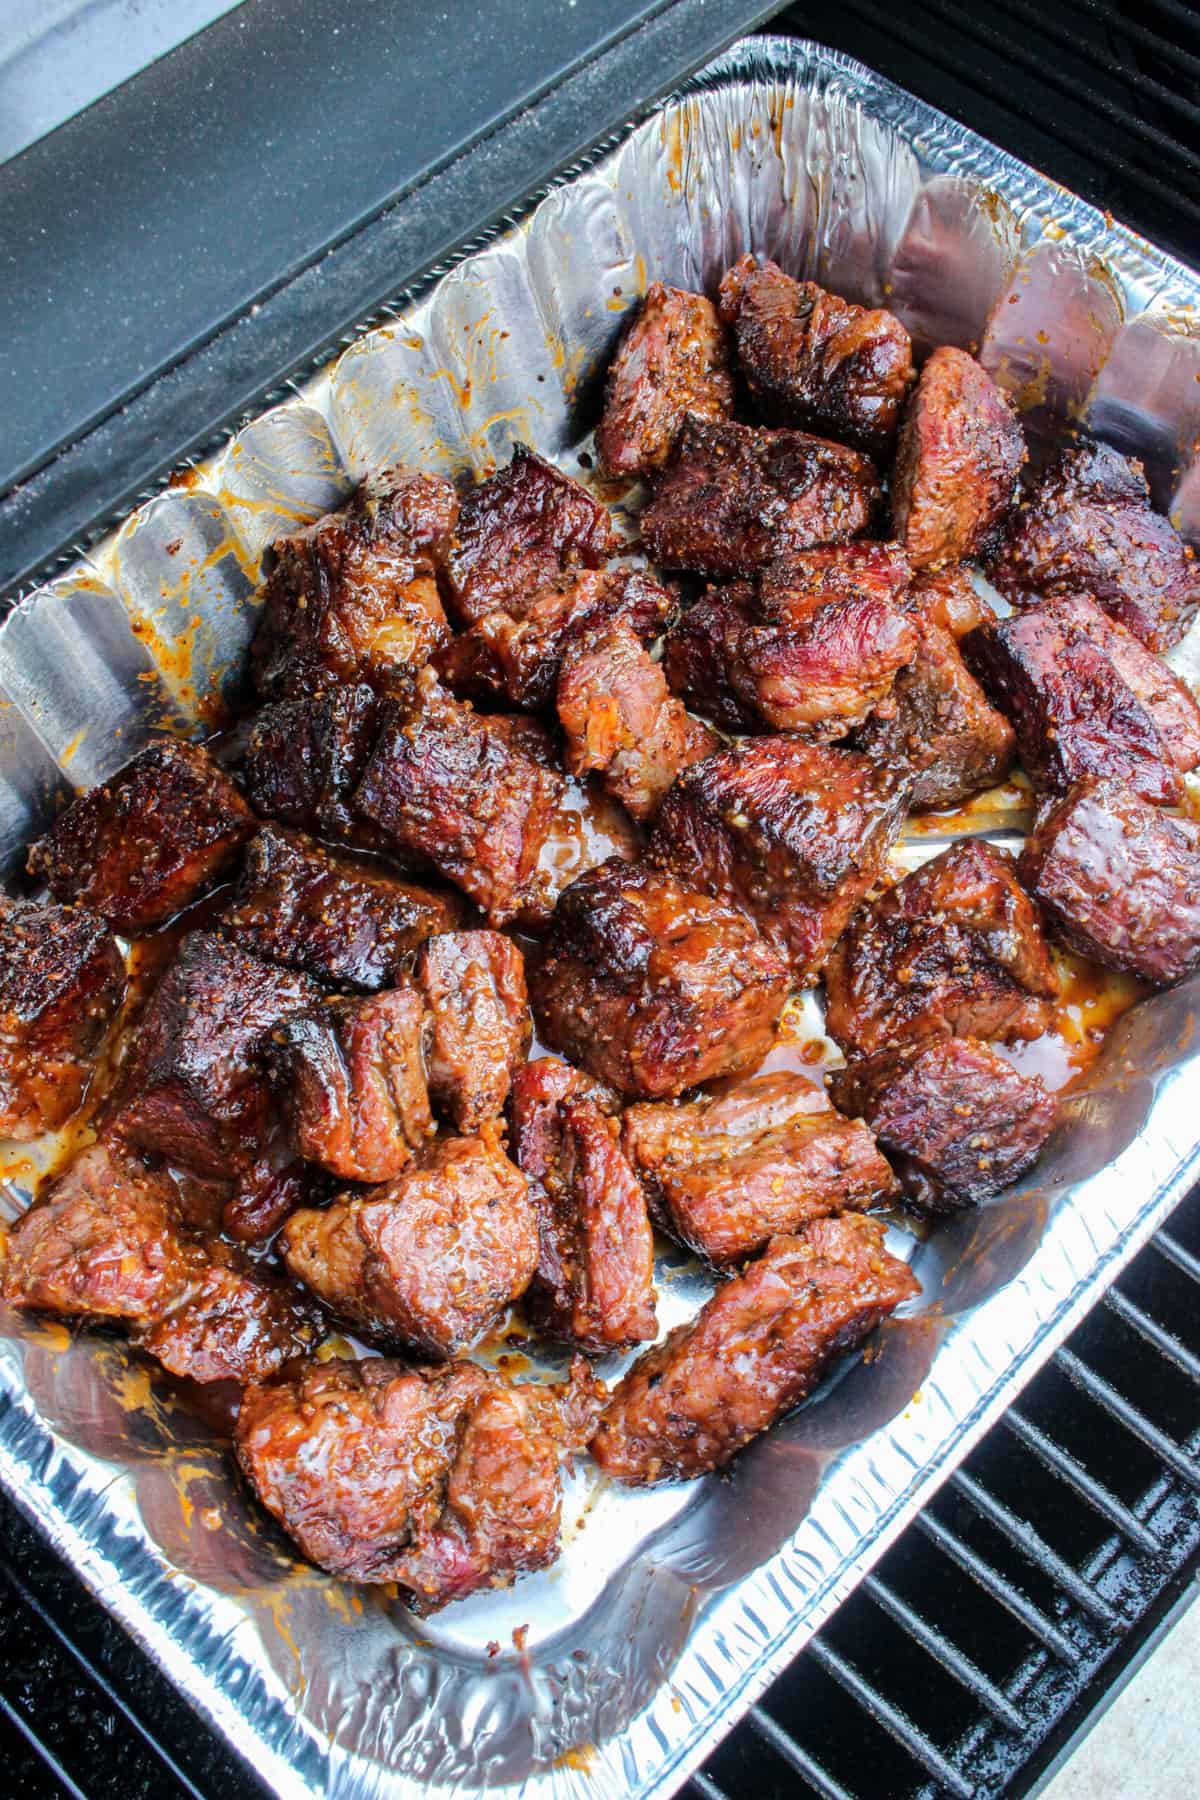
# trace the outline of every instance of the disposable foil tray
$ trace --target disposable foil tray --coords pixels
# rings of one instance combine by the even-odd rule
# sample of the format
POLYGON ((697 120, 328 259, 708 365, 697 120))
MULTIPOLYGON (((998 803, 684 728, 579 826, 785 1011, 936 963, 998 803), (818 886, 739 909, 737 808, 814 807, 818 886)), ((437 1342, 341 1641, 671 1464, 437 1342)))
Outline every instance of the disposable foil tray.
MULTIPOLYGON (((742 1456, 731 1477, 633 1494, 603 1481, 585 1459, 568 1483, 563 1556, 552 1569, 418 1623, 391 1592, 350 1588, 301 1565, 235 1482, 222 1442, 118 1343, 0 1313, 0 1481, 195 1706, 279 1795, 386 1800, 485 1793, 614 1800, 669 1793, 816 1630, 1162 1219, 1200 1169, 1195 983, 1143 1002, 1122 1020, 1035 1175, 996 1202, 906 1244, 925 1295, 813 1401, 742 1456)), ((601 371, 627 312, 652 278, 710 289, 727 263, 751 249, 858 301, 891 306, 919 343, 969 345, 1017 399, 1034 443, 1080 425, 1143 457, 1157 496, 1186 534, 1200 535, 1200 476, 1189 455, 1200 432, 1200 278, 1025 166, 849 59, 804 42, 759 38, 739 45, 552 189, 528 215, 447 271, 413 304, 357 338, 333 365, 135 513, 88 561, 21 601, 0 632, 0 857, 9 872, 66 791, 107 777, 154 727, 202 729, 212 685, 232 694, 242 678, 260 556, 272 537, 332 506, 364 472, 398 460, 455 473, 503 461, 517 438, 577 469, 601 371)), ((696 1307, 704 1281, 683 1256, 659 1264, 663 1316, 670 1325, 696 1307)), ((11 1166, 4 1203, 13 1217, 28 1199, 30 1171, 11 1166)))

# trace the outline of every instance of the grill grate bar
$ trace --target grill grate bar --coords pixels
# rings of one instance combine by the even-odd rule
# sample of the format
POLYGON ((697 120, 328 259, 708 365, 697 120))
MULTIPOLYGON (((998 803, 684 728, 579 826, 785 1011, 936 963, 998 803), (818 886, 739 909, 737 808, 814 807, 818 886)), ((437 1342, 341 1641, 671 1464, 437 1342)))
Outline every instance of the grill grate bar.
MULTIPOLYGON (((1192 124, 1200 117, 1200 110, 1183 96, 1150 76, 1126 65, 1121 68, 1121 80, 1136 92, 1143 93, 1192 124)), ((1057 23, 1050 8, 1039 10, 1024 0, 1006 0, 1006 12, 1035 27, 1045 37, 1070 52, 1078 52, 1080 47, 1078 34, 1057 23)), ((1066 79, 1056 79, 1053 69, 1039 65, 1042 76, 1065 88, 1066 79)), ((1009 41, 1006 52, 1018 61, 1023 60, 1009 41)), ((961 28, 969 28, 967 18, 961 15, 956 19, 961 28)), ((1077 95, 1084 91, 1072 84, 1069 91, 1077 95)), ((1027 64, 1029 60, 1026 52, 1024 58, 1027 64)))
MULTIPOLYGON (((1164 36, 1159 32, 1125 15, 1113 22, 1123 37, 1142 45, 1175 67, 1184 75, 1200 79, 1200 58, 1164 36)), ((1096 17, 1094 0, 1064 0, 1067 6, 1091 19, 1096 17)), ((1039 29, 1045 26, 1045 18, 1036 18, 1039 29)))
POLYGON ((1200 1260, 1185 1248, 1173 1234, 1161 1228, 1149 1241, 1155 1250, 1165 1259, 1195 1282, 1200 1285, 1200 1260))
POLYGON ((915 1525, 1008 1611, 1051 1653, 1067 1664, 1074 1665, 1079 1662, 1079 1653, 1069 1639, 1024 1595, 929 1511, 918 1514, 915 1525))
POLYGON ((760 1706, 754 1706, 748 1716, 750 1724, 781 1760, 785 1761, 821 1796, 821 1800, 856 1800, 811 1755, 760 1706))
POLYGON ((725 1792, 702 1770, 697 1770, 690 1778, 689 1786, 693 1792, 702 1797, 702 1800, 728 1800, 725 1792))
POLYGON ((1191 1380, 1200 1384, 1200 1358, 1187 1349, 1175 1336, 1114 1287, 1103 1296, 1103 1304, 1191 1380))
POLYGON ((48 1769, 60 1787, 60 1793, 68 1800, 89 1800, 67 1772, 49 1745, 36 1735, 19 1709, 10 1702, 6 1695, 0 1694, 0 1717, 19 1734, 48 1769))
POLYGON ((1110 1630, 1117 1628, 1120 1619, 1111 1606, 1078 1572, 1062 1559, 1028 1522, 1010 1509, 961 1468, 951 1477, 950 1484, 969 1501, 971 1505, 1032 1562, 1039 1567, 1084 1611, 1110 1630))
POLYGON ((1179 0, 1144 0, 1148 7, 1164 14, 1178 25, 1195 35, 1200 24, 1192 7, 1183 3, 1179 0))
POLYGON ((886 1730, 958 1800, 972 1800, 975 1788, 946 1758, 932 1741, 891 1701, 862 1676, 856 1668, 818 1637, 810 1642, 810 1653, 814 1660, 886 1730))
POLYGON ((1026 1729, 1026 1720, 1003 1692, 944 1634, 930 1625, 876 1575, 868 1575, 863 1582, 863 1588, 886 1614, 911 1637, 944 1669, 978 1699, 1014 1734, 1023 1735, 1026 1729))
POLYGON ((1074 1352, 1062 1347, 1055 1354, 1054 1360, 1070 1380, 1107 1413, 1116 1419, 1151 1450, 1174 1472, 1193 1487, 1200 1488, 1200 1463, 1161 1431, 1107 1382, 1087 1366, 1074 1352))
POLYGON ((1015 1407, 1010 1407, 1001 1420, 1004 1426, 1066 1483, 1145 1554, 1155 1555, 1160 1547, 1158 1538, 1123 1502, 1093 1476, 1075 1459, 1032 1423, 1015 1407))

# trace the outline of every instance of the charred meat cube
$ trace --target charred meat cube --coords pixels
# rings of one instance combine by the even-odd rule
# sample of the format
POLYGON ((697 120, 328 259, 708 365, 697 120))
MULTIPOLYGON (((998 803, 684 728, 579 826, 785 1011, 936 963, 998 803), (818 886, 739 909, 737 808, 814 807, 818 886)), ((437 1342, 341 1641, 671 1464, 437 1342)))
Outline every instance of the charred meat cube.
POLYGON ((253 1389, 244 1396, 235 1431, 235 1453, 252 1490, 310 1561, 332 1574, 367 1583, 399 1583, 418 1612, 427 1613, 478 1588, 506 1586, 520 1572, 545 1566, 557 1555, 560 1505, 559 1457, 579 1447, 597 1407, 597 1386, 580 1362, 566 1384, 513 1385, 469 1362, 425 1369, 374 1357, 366 1360, 310 1360, 285 1380, 253 1389))
POLYGON ((1018 883, 1012 856, 980 838, 962 839, 907 876, 860 912, 826 964, 827 1030, 845 1052, 866 1055, 928 1036, 969 1036, 1010 1041, 1038 1037, 1047 1029, 1059 986, 1036 906, 1018 883))
POLYGON ((1162 986, 1180 980, 1200 965, 1200 822, 1166 814, 1115 781, 1090 777, 1044 807, 1019 861, 1022 879, 1046 912, 1058 937, 1079 954, 1162 986))
POLYGON ((726 272, 718 289, 721 318, 733 329, 739 369, 764 417, 774 423, 823 432, 875 455, 887 453, 896 433, 904 400, 915 377, 910 336, 898 319, 888 311, 857 306, 811 282, 796 282, 774 263, 745 255, 726 272))
POLYGON ((596 445, 602 467, 611 477, 648 477, 665 464, 685 415, 719 421, 731 413, 734 395, 725 336, 715 308, 706 297, 656 282, 651 285, 608 371, 603 415, 596 432, 596 445))
POLYGON ((527 1176, 539 1223, 539 1263, 525 1301, 525 1311, 534 1327, 598 1356, 655 1338, 657 1331, 653 1277, 653 1240, 644 1191, 619 1144, 616 1097, 558 1059, 541 1058, 520 1070, 513 1087, 513 1129, 517 1160, 527 1176))
POLYGON ((663 646, 662 667, 671 690, 686 700, 689 707, 730 732, 742 732, 760 728, 757 710, 741 698, 734 685, 732 671, 740 632, 755 625, 755 592, 749 582, 737 582, 708 588, 668 631, 663 646))
POLYGON ((462 907, 453 893, 438 892, 398 877, 379 861, 349 853, 332 851, 301 834, 266 825, 250 843, 233 903, 220 920, 222 927, 264 959, 304 971, 331 984, 373 991, 395 984, 410 964, 418 947, 432 933, 453 928, 460 920, 462 907))
POLYGON ((1159 804, 1177 804, 1183 796, 1182 774, 1200 766, 1200 710, 1185 684, 1121 625, 1084 597, 1065 597, 977 628, 962 640, 962 654, 991 699, 1013 724, 1021 766, 1039 791, 1061 792, 1085 776, 1112 776, 1146 799, 1159 804))
POLYGON ((777 556, 791 555, 820 544, 846 542, 866 530, 881 494, 873 463, 856 450, 796 431, 759 429, 731 422, 709 422, 688 417, 681 430, 675 452, 640 520, 643 544, 651 558, 669 568, 687 569, 718 578, 752 575, 777 556))
POLYGON ((546 1042, 596 1077, 630 1096, 652 1098, 676 1094, 702 1081, 751 1067, 768 1049, 790 987, 786 964, 743 913, 686 887, 666 872, 614 858, 575 880, 560 897, 546 942, 546 954, 529 971, 536 1019, 546 1042))
POLYGON ((217 1240, 206 1247, 206 1260, 192 1285, 173 1307, 135 1335, 135 1342, 173 1375, 198 1383, 234 1382, 240 1385, 264 1381, 313 1347, 319 1336, 311 1303, 305 1303, 292 1286, 279 1280, 217 1240))
POLYGON ((951 1037, 866 1059, 834 1074, 829 1091, 842 1111, 866 1121, 893 1164, 908 1196, 925 1211, 944 1211, 979 1202, 1009 1186, 1034 1164, 1055 1124, 1058 1104, 1038 1078, 1023 1075, 988 1045, 973 1038, 951 1037))
POLYGON ((1200 606, 1200 574, 1193 550, 1184 544, 1168 518, 1154 511, 1142 465, 1104 444, 1092 443, 1065 450, 1027 501, 1014 514, 990 571, 996 586, 1017 606, 1063 595, 1081 595, 1095 602, 1152 650, 1164 653, 1182 638, 1200 606))
POLYGON ((1015 500, 1019 473, 1027 455, 1022 431, 1006 396, 977 362, 960 349, 944 346, 934 350, 907 405, 899 436, 892 485, 892 519, 895 536, 904 544, 915 569, 933 569, 987 552, 997 529, 1015 500))
POLYGON ((862 1209, 889 1196, 895 1186, 891 1172, 867 1128, 836 1113, 820 1089, 798 1074, 772 1073, 735 1084, 723 1093, 680 1106, 639 1103, 624 1112, 622 1146, 655 1201, 665 1229, 716 1267, 737 1263, 763 1249, 770 1239, 830 1214, 862 1209))
POLYGON ((240 769, 250 803, 261 816, 332 839, 352 839, 362 831, 351 811, 349 801, 361 775, 373 741, 378 706, 373 690, 364 684, 334 688, 265 706, 255 715, 249 730, 240 769))
POLYGON ((301 696, 335 683, 366 683, 383 689, 420 667, 449 636, 437 581, 452 541, 459 510, 455 487, 442 477, 396 467, 364 481, 345 507, 274 543, 274 566, 264 585, 262 613, 250 654, 257 691, 266 699, 301 696))
POLYGON ((125 965, 116 941, 100 919, 82 908, 19 902, 0 896, 0 1138, 25 1141, 61 1126, 80 1105, 94 1069, 95 1060, 125 991, 125 965))
POLYGON ((447 570, 448 591, 457 616, 468 625, 499 609, 519 619, 541 591, 569 568, 600 568, 617 549, 618 541, 608 510, 577 482, 518 443, 507 466, 476 486, 463 500, 456 543, 447 570))
POLYGON ((557 691, 558 716, 566 737, 566 766, 574 776, 596 771, 608 792, 621 802, 634 818, 642 822, 653 815, 680 770, 711 754, 719 742, 709 728, 690 718, 682 702, 670 694, 664 674, 627 624, 620 620, 575 642, 566 653, 557 691))
POLYGON ((440 676, 457 695, 504 698, 518 707, 540 710, 552 707, 565 652, 580 635, 620 620, 627 625, 642 643, 649 644, 659 635, 674 610, 677 597, 641 569, 621 568, 609 570, 586 570, 565 575, 545 588, 519 620, 506 612, 492 612, 454 638, 434 662, 440 676))
POLYGON ((977 589, 966 565, 954 564, 937 571, 918 574, 910 584, 903 601, 906 609, 918 623, 927 623, 946 631, 957 642, 978 626, 993 622, 997 616, 992 606, 977 589))
POLYGON ((108 781, 89 790, 70 804, 28 854, 28 872, 45 880, 56 900, 84 904, 122 932, 137 932, 162 922, 192 901, 224 871, 255 827, 254 816, 232 783, 202 746, 165 738, 148 745, 108 781))
POLYGON ((423 999, 410 984, 374 995, 326 1002, 282 1022, 271 1035, 267 1057, 289 1120, 292 1139, 300 1156, 342 1180, 382 1183, 399 1174, 435 1133, 426 1081, 424 1052, 430 1023, 423 999))
POLYGON ((513 1077, 528 1053, 532 1030, 523 957, 517 945, 498 932, 483 930, 438 934, 427 940, 419 955, 414 979, 428 1006, 432 1023, 426 1051, 429 1090, 436 1105, 450 1116, 459 1132, 470 1133, 503 1112, 513 1077))
POLYGON ((341 1197, 324 1210, 298 1209, 286 1222, 280 1242, 288 1269, 337 1315, 376 1341, 403 1344, 432 1357, 448 1358, 479 1338, 527 1288, 538 1261, 537 1221, 524 1177, 504 1155, 495 1124, 488 1124, 477 1137, 440 1139, 431 1144, 416 1164, 392 1180, 365 1193, 341 1197))
POLYGON ((811 745, 793 736, 766 736, 752 739, 706 759, 681 775, 659 812, 648 846, 648 858, 683 884, 752 914, 764 938, 787 960, 797 981, 811 981, 877 877, 904 821, 908 791, 893 772, 852 751, 811 745))
POLYGON ((796 1235, 776 1237, 764 1255, 718 1289, 694 1320, 675 1329, 663 1342, 642 1355, 616 1387, 589 1447, 603 1470, 634 1486, 695 1477, 724 1466, 751 1440, 812 1392, 836 1358, 858 1347, 895 1308, 921 1291, 909 1267, 886 1250, 882 1222, 852 1213, 841 1218, 817 1220, 796 1235))
POLYGON ((520 912, 556 807, 565 788, 562 779, 510 740, 500 727, 447 696, 430 672, 424 671, 409 702, 387 705, 380 735, 355 799, 358 812, 380 826, 400 848, 425 856, 478 904, 492 926, 504 924, 520 912))

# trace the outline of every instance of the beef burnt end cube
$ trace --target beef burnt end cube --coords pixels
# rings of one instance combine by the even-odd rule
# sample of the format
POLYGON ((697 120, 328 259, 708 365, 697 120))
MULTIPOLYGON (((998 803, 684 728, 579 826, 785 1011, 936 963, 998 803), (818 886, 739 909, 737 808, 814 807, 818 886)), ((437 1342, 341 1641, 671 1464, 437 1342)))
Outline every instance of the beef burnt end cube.
POLYGON ((150 744, 106 782, 95 786, 70 804, 28 854, 28 872, 45 880, 55 898, 85 904, 121 932, 135 932, 159 924, 190 903, 224 871, 255 827, 254 816, 235 787, 203 746, 165 738, 150 744))
POLYGON ((1200 966, 1200 823, 1153 807, 1117 782, 1092 777, 1042 808, 1019 861, 1022 879, 1044 909, 1057 936, 1079 954, 1161 986, 1176 982, 1200 966))
POLYGON ((602 468, 612 477, 649 477, 666 462, 685 416, 724 419, 732 411, 734 392, 724 331, 712 303, 704 296, 653 282, 608 371, 603 415, 596 432, 596 444, 602 468))
POLYGON ((663 648, 662 667, 670 689, 685 700, 688 707, 731 733, 757 730, 761 725, 756 709, 740 697, 733 680, 734 653, 741 629, 755 623, 755 592, 750 582, 740 581, 708 588, 667 632, 663 648))
POLYGON ((865 1059, 830 1077, 830 1092, 843 1112, 866 1121, 893 1164, 908 1197, 923 1210, 939 1212, 977 1203, 1003 1190, 1033 1166, 1057 1120, 1057 1103, 1038 1078, 1021 1073, 987 1044, 971 1038, 952 1037, 865 1059))
POLYGON ((705 759, 681 775, 661 808, 648 845, 648 857, 684 885, 751 913, 765 939, 786 957, 798 982, 811 981, 880 872, 904 821, 908 794, 903 780, 854 751, 811 745, 791 735, 757 737, 705 759))
POLYGON ((415 981, 429 1008, 430 1028, 426 1054, 429 1088, 435 1104, 450 1116, 459 1131, 468 1134, 503 1112, 513 1077, 527 1055, 532 1032, 523 956, 517 945, 499 932, 481 930, 438 934, 425 941, 415 967, 415 981))
POLYGON ((249 801, 260 816, 328 838, 351 841, 367 831, 353 816, 349 802, 360 778, 373 741, 377 718, 377 702, 372 688, 359 683, 264 706, 254 717, 248 731, 240 772, 249 801))
POLYGON ((682 885, 667 872, 614 858, 575 880, 560 897, 546 942, 546 955, 529 970, 535 1015, 545 1041, 588 1072, 632 1097, 655 1098, 679 1093, 700 1082, 754 1065, 768 1050, 790 986, 786 963, 758 932, 746 914, 682 885))
POLYGON ((409 677, 449 635, 437 581, 451 543, 458 514, 458 497, 451 483, 435 475, 395 467, 363 482, 345 507, 274 543, 274 566, 264 585, 262 613, 250 654, 257 692, 268 699, 301 696, 335 683, 365 683, 384 689, 409 677))
POLYGON ((0 1138, 26 1141, 62 1125, 80 1105, 94 1069, 95 1060, 125 991, 125 966, 117 943, 101 920, 83 908, 20 902, 0 896, 0 1138))

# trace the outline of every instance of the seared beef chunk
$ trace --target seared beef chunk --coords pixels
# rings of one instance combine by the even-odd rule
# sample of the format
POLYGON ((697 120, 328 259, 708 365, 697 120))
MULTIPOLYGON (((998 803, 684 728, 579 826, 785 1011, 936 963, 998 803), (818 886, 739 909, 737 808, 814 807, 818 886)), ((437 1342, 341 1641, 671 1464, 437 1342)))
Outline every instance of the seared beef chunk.
POLYGON ((1183 797, 1181 774, 1200 765, 1200 710, 1186 686, 1123 627, 1084 597, 1065 597, 980 627, 962 640, 963 655, 995 704, 1013 723, 1021 765, 1039 790, 1057 792, 1090 775, 1114 777, 1151 802, 1174 805, 1183 797))
POLYGON ((1200 823, 1163 813, 1117 782, 1091 777, 1044 807, 1019 862, 1022 879, 1046 911, 1058 936, 1080 954, 1162 986, 1175 982, 1200 966, 1200 823))
POLYGON ((845 542, 865 531, 880 496, 877 474, 871 460, 852 449, 798 432, 764 430, 730 422, 710 422, 688 418, 682 427, 675 452, 641 518, 642 539, 650 558, 670 568, 689 569, 718 578, 753 574, 777 556, 791 555, 820 544, 845 542))
POLYGON ((632 1485, 693 1478, 725 1465, 751 1440, 812 1392, 836 1358, 858 1347, 897 1306, 921 1291, 909 1268, 886 1250, 882 1222, 854 1214, 816 1221, 794 1236, 777 1237, 763 1256, 718 1289, 697 1317, 640 1357, 614 1391, 589 1448, 603 1470, 632 1485))
POLYGON ((234 786, 202 746, 164 738, 148 745, 107 782, 92 788, 71 803, 28 854, 28 871, 46 882, 56 899, 86 904, 119 931, 136 932, 160 923, 188 904, 221 874, 255 827, 254 816, 234 786))
POLYGON ((514 1075, 528 1053, 532 1030, 523 959, 517 944, 497 932, 482 930, 438 934, 425 942, 416 965, 415 980, 431 1011, 431 1030, 427 1047, 428 1088, 438 1108, 448 1114, 460 1132, 471 1133, 502 1113, 514 1075))
POLYGON ((310 1315, 282 1285, 255 1271, 226 1246, 195 1237, 176 1218, 172 1181, 101 1141, 82 1153, 10 1231, 3 1280, 4 1297, 15 1305, 72 1318, 120 1322, 173 1373, 199 1382, 263 1380, 311 1344, 315 1335, 310 1315))
POLYGON ((606 789, 640 822, 653 816, 679 770, 709 755, 718 745, 714 733, 689 717, 681 701, 671 695, 662 671, 626 623, 618 621, 571 644, 565 657, 557 691, 558 716, 566 737, 566 765, 573 775, 598 772, 606 789))
POLYGON ((575 880, 560 897, 542 960, 529 970, 536 1017, 545 1041, 594 1075, 632 1097, 675 1095, 702 1081, 754 1065, 767 1051, 788 993, 787 966, 744 914, 685 887, 667 873, 614 858, 575 880))
POLYGON ((357 810, 378 825, 403 849, 422 854, 477 902, 491 925, 503 925, 520 912, 564 784, 562 779, 515 745, 497 725, 447 696, 430 671, 424 671, 409 702, 386 706, 381 732, 356 797, 357 810))
POLYGON ((916 620, 934 625, 948 632, 956 642, 980 625, 994 621, 997 615, 991 604, 977 589, 966 565, 955 564, 939 570, 916 575, 903 599, 906 609, 916 620))
POLYGON ((24 903, 0 896, 0 1138, 25 1141, 61 1126, 81 1102, 107 1029, 122 1000, 126 971, 117 943, 100 919, 82 908, 24 903))
POLYGON ((362 1195, 345 1195, 323 1210, 298 1209, 287 1221, 280 1241, 288 1268, 335 1313, 374 1340, 404 1344, 433 1357, 449 1357, 479 1338, 527 1288, 538 1261, 537 1221, 524 1177, 503 1154, 496 1125, 488 1124, 477 1137, 436 1139, 409 1170, 362 1195))
POLYGON ((962 839, 906 877, 860 913, 831 956, 825 970, 828 1032, 847 1053, 869 1054, 923 1037, 964 1035, 1007 1040, 1036 1038, 1047 1029, 1058 984, 1036 907, 1018 884, 1013 858, 982 838, 962 839))
POLYGON ((791 735, 754 738, 685 770, 663 804, 650 839, 648 856, 685 885, 752 913, 765 939, 787 958, 798 982, 811 981, 882 869, 887 853, 903 825, 907 798, 905 785, 889 770, 852 751, 810 745, 791 735))
POLYGON ((367 1583, 399 1583, 417 1612, 428 1613, 481 1587, 503 1587, 520 1572, 543 1567, 557 1555, 560 1501, 559 1458, 580 1446, 603 1392, 580 1362, 564 1385, 513 1385, 471 1363, 424 1369, 382 1359, 357 1360, 309 1361, 287 1380, 251 1390, 243 1398, 234 1437, 238 1460, 255 1493, 308 1559, 332 1574, 367 1583))
POLYGON ((399 878, 378 861, 327 849, 301 834, 264 826, 247 849, 243 873, 232 905, 220 923, 262 958, 304 971, 330 983, 371 991, 394 985, 411 962, 415 950, 430 934, 452 928, 461 918, 461 906, 453 893, 437 892, 399 878))
POLYGON ((570 568, 599 568, 616 550, 619 544, 607 509, 578 483, 519 443, 508 465, 475 487, 463 501, 456 544, 448 566, 448 586, 453 607, 467 625, 499 609, 518 619, 546 586, 570 568))
POLYGON ((602 467, 611 476, 649 477, 666 463, 685 415, 714 420, 726 418, 732 410, 734 393, 725 338, 715 308, 705 297, 656 282, 651 285, 608 371, 603 417, 596 431, 596 445, 602 467))
POLYGON ((677 604, 675 596, 643 570, 623 567, 609 570, 586 570, 566 575, 546 587, 519 620, 505 612, 492 612, 455 638, 434 662, 441 677, 458 695, 497 696, 525 709, 544 710, 553 704, 565 652, 581 635, 619 620, 625 623, 641 642, 649 645, 660 633, 677 604))
POLYGON ((517 1160, 527 1176, 539 1223, 540 1260, 525 1302, 525 1312, 534 1326, 597 1356, 653 1339, 657 1334, 653 1277, 653 1239, 644 1192, 618 1142, 617 1097, 556 1058, 542 1058, 521 1068, 513 1087, 513 1131, 517 1160))
POLYGON ((741 1261, 763 1248, 771 1238, 829 1214, 866 1207, 890 1195, 895 1183, 868 1130, 835 1112, 820 1089, 798 1074, 772 1073, 735 1084, 722 1094, 684 1105, 638 1104, 625 1111, 622 1132, 623 1148, 655 1199, 663 1223, 674 1236, 718 1267, 741 1261))
POLYGON ((915 377, 909 333, 891 312, 854 305, 811 282, 796 282, 774 263, 746 255, 727 271, 718 290, 721 316, 734 330, 739 369, 763 415, 774 423, 821 431, 876 455, 887 452, 895 435, 904 399, 915 377))
POLYGON ((1019 471, 1027 455, 1022 431, 1003 392, 971 357, 960 349, 944 346, 935 350, 923 367, 917 388, 908 403, 900 433, 892 485, 892 526, 917 569, 933 569, 984 553, 1015 498, 1019 471))
POLYGON ((372 688, 362 684, 336 688, 263 707, 255 716, 249 731, 242 763, 242 778, 251 804, 260 815, 289 826, 307 829, 327 838, 352 839, 363 831, 350 810, 349 799, 360 778, 375 734, 377 704, 372 688))
POLYGON ((1182 638, 1200 605, 1200 568, 1168 519, 1153 510, 1142 465, 1097 442, 1065 450, 1032 495, 1014 515, 990 571, 997 587, 1017 605, 1062 595, 1082 595, 1098 604, 1153 650, 1163 653, 1182 638))
POLYGON ((950 631, 926 618, 916 617, 917 651, 912 663, 900 672, 889 696, 857 732, 853 743, 874 762, 907 769, 912 775, 911 804, 916 809, 950 808, 1005 779, 1015 756, 1015 736, 1007 720, 992 706, 964 662, 950 631))
POLYGON ((267 1055, 290 1122, 292 1139, 301 1157, 343 1180, 379 1183, 397 1176, 435 1133, 426 1081, 424 1054, 429 1018, 422 998, 410 984, 372 996, 326 1002, 284 1021, 272 1034, 267 1055))
POLYGON ((752 628, 756 621, 756 596, 749 582, 735 582, 708 588, 669 630, 664 641, 662 667, 671 690, 685 699, 689 707, 731 732, 749 731, 760 727, 756 709, 740 697, 733 683, 734 653, 742 631, 752 628))
POLYGON ((251 652, 254 680, 264 698, 299 697, 335 682, 366 682, 383 689, 420 667, 449 635, 438 591, 438 574, 452 542, 459 504, 453 485, 440 476, 396 468, 364 481, 345 507, 274 543, 275 565, 264 586, 262 614, 251 652))
POLYGON ((1022 1075, 988 1045, 973 1038, 953 1037, 874 1056, 835 1074, 830 1081, 831 1094, 842 1111, 866 1120, 894 1165, 907 1194, 924 1210, 942 1211, 981 1201, 1008 1186, 1033 1165, 1056 1122, 1057 1103, 1038 1078, 1022 1075))

